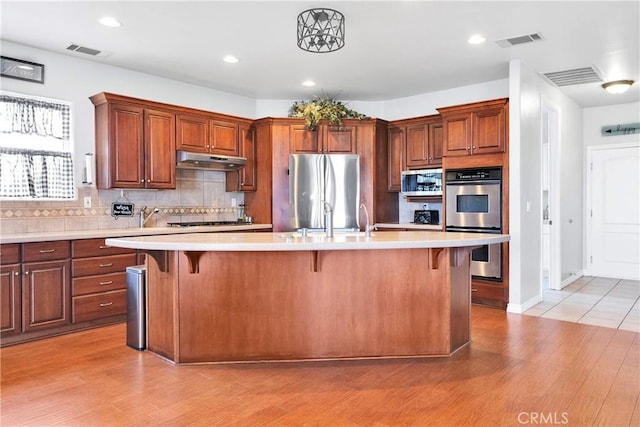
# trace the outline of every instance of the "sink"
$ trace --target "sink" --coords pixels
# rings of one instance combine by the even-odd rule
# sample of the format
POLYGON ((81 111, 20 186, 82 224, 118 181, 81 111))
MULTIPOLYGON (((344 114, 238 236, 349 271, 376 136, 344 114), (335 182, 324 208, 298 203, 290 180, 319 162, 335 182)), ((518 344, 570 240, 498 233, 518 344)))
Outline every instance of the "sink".
MULTIPOLYGON (((334 231, 334 237, 366 237, 364 231, 334 231)), ((307 232, 307 238, 313 238, 326 237, 326 232, 322 231, 313 231, 311 232, 307 232)), ((302 233, 300 232, 292 232, 290 237, 302 238, 302 233)), ((376 233, 372 232, 370 236, 375 236, 376 233)))

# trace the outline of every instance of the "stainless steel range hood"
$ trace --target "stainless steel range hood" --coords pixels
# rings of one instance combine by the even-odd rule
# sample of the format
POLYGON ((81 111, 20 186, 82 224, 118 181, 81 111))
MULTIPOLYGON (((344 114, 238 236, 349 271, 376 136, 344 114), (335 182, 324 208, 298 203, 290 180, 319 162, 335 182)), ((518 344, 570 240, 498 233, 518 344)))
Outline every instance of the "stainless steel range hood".
POLYGON ((176 152, 176 158, 177 162, 176 167, 186 169, 203 169, 227 171, 240 169, 246 165, 247 159, 242 157, 228 156, 216 154, 209 154, 195 153, 179 150, 176 152))

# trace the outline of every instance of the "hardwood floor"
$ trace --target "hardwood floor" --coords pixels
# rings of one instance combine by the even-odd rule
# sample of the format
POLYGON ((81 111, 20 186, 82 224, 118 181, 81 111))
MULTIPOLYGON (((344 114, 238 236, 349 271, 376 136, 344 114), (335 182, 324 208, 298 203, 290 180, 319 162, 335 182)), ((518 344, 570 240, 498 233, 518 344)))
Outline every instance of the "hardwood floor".
POLYGON ((472 343, 448 358, 276 363, 272 364, 200 365, 176 367, 147 352, 137 352, 125 346, 125 324, 120 324, 1 349, 1 426, 31 425, 100 426, 141 425, 270 426, 439 426, 566 425, 640 426, 640 333, 507 313, 500 310, 476 306, 472 310, 472 343))

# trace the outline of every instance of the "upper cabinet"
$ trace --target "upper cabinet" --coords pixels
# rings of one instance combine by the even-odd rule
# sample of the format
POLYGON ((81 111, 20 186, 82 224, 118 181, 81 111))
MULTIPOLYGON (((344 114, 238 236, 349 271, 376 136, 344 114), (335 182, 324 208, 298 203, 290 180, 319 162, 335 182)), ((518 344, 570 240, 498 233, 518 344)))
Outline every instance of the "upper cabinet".
POLYGON ((442 162, 443 140, 442 124, 439 116, 435 116, 406 125, 406 167, 409 169, 415 169, 441 166, 442 162))
POLYGON ((235 171, 230 171, 226 173, 226 191, 256 191, 257 180, 256 171, 256 132, 255 127, 247 125, 239 125, 240 143, 240 156, 247 158, 247 163, 242 169, 235 171))
POLYGON ((401 192, 401 173, 405 166, 405 128, 390 125, 388 128, 388 179, 388 191, 393 192, 401 192))
POLYGON ((155 189, 172 189, 176 188, 175 163, 175 149, 176 121, 174 112, 153 108, 149 105, 132 102, 128 98, 102 93, 90 98, 95 107, 96 151, 97 168, 96 179, 97 188, 102 189, 118 188, 155 189))
POLYGON ((507 130, 507 119, 508 99, 501 99, 438 109, 442 116, 443 134, 443 156, 464 156, 478 154, 502 153, 506 150, 507 130))
POLYGON ((332 126, 325 124, 320 124, 316 130, 308 130, 306 126, 302 124, 292 124, 290 127, 290 152, 304 154, 328 153, 345 154, 353 154, 357 153, 356 138, 356 126, 352 125, 344 125, 340 127, 332 126))
POLYGON ((238 156, 240 149, 238 134, 239 127, 237 123, 211 119, 210 117, 188 114, 177 114, 176 148, 180 150, 199 153, 218 154, 233 156, 238 156))

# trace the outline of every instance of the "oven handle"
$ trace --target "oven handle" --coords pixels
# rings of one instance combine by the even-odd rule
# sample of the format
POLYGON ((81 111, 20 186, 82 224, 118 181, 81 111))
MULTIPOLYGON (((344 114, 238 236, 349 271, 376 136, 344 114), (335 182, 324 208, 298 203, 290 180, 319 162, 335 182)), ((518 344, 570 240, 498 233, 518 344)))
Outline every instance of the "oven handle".
POLYGON ((463 232, 480 233, 497 234, 501 234, 501 230, 496 228, 472 228, 452 227, 446 227, 446 231, 449 232, 463 232))
POLYGON ((480 180, 468 181, 452 180, 448 180, 447 182, 446 180, 446 185, 479 185, 498 185, 502 182, 499 180, 480 180))

